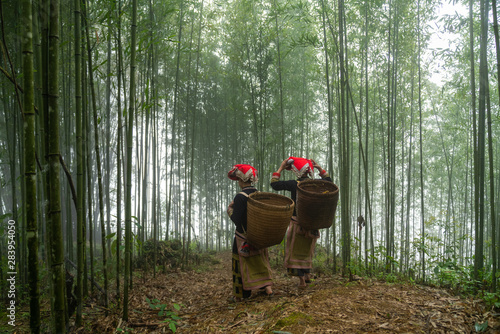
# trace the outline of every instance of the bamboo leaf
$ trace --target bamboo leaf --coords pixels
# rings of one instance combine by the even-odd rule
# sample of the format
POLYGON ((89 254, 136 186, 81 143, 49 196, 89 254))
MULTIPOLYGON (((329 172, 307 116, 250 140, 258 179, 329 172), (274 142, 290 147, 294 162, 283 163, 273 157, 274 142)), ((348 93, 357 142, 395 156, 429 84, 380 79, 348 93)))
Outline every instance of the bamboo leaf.
POLYGON ((107 239, 113 238, 116 234, 116 232, 109 234, 106 236, 106 240, 107 239))

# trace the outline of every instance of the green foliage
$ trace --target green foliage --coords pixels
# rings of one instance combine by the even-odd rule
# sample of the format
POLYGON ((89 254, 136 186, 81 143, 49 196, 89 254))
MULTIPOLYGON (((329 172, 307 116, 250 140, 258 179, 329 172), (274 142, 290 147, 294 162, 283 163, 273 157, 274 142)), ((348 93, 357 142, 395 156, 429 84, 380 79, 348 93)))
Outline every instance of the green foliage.
POLYGON ((477 323, 475 323, 475 331, 478 332, 482 332, 486 331, 486 330, 488 327, 488 321, 485 322, 481 324, 477 323))
POLYGON ((468 279, 467 274, 464 269, 458 265, 453 261, 449 260, 445 260, 437 263, 433 270, 434 278, 438 281, 440 286, 442 286, 454 289, 462 285, 465 280, 468 279))
POLYGON ((407 277, 399 273, 393 272, 388 273, 383 271, 378 271, 375 276, 379 280, 384 281, 388 283, 404 283, 408 281, 407 277))
POLYGON ((325 273, 330 273, 333 263, 328 263, 332 261, 330 261, 327 253, 326 248, 322 247, 321 245, 317 244, 315 250, 315 254, 313 258, 313 272, 319 275, 325 273))
POLYGON ((107 235, 106 234, 106 239, 110 239, 114 237, 116 234, 116 232, 112 233, 111 233, 107 235))
POLYGON ((152 266, 154 259, 154 252, 156 249, 156 261, 155 265, 164 266, 169 266, 175 268, 179 266, 181 261, 182 253, 182 243, 179 239, 167 240, 163 240, 159 241, 157 240, 149 239, 144 243, 143 250, 143 258, 137 262, 147 263, 148 266, 152 266))
POLYGON ((201 245, 200 244, 197 240, 194 240, 190 242, 189 247, 190 252, 196 252, 200 250, 201 249, 201 245))
POLYGON ((149 298, 145 298, 151 308, 155 310, 159 310, 158 316, 166 318, 162 322, 167 323, 171 331, 175 334, 177 326, 177 321, 182 319, 174 312, 179 311, 181 306, 178 304, 174 303, 172 307, 176 310, 174 311, 167 308, 167 305, 162 303, 157 299, 150 300, 149 298))
POLYGON ((140 240, 139 235, 132 232, 132 237, 133 247, 135 247, 135 249, 136 253, 140 253, 140 250, 143 244, 144 243, 140 240))
POLYGON ((498 309, 500 309, 500 292, 493 293, 487 292, 485 292, 483 298, 483 299, 488 306, 490 307, 494 307, 498 309))

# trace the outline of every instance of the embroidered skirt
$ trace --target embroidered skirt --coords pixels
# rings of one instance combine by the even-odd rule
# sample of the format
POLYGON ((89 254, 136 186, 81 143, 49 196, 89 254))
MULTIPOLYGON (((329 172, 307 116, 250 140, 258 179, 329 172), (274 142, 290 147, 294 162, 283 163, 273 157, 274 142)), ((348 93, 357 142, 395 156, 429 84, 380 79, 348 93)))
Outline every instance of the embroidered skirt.
POLYGON ((233 296, 246 298, 250 296, 252 290, 263 288, 272 285, 272 276, 268 256, 267 249, 263 249, 259 250, 253 249, 248 252, 241 252, 241 250, 246 238, 237 232, 235 236, 237 244, 238 254, 233 253, 232 260, 233 286, 233 296))
POLYGON ((289 275, 296 276, 302 276, 306 273, 309 273, 312 268, 312 260, 317 239, 319 238, 319 230, 305 230, 296 222, 296 217, 292 217, 287 233, 287 241, 285 253, 285 266, 289 275))

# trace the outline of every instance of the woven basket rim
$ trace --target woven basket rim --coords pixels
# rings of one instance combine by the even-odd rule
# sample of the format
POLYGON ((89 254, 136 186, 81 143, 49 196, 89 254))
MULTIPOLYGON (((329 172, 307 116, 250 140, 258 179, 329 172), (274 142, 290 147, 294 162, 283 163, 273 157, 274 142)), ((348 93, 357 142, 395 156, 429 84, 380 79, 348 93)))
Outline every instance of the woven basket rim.
POLYGON ((294 207, 295 205, 294 201, 290 198, 286 196, 279 194, 268 192, 262 192, 258 191, 260 192, 255 192, 249 195, 248 200, 252 205, 267 209, 274 210, 289 210, 290 207, 294 207), (288 204, 280 205, 274 205, 266 203, 263 202, 258 200, 258 197, 262 197, 262 196, 279 198, 280 199, 285 201, 289 203, 288 204))
POLYGON ((329 196, 333 196, 339 193, 339 187, 334 183, 330 181, 316 179, 318 180, 305 180, 298 183, 297 188, 299 191, 312 196, 317 196, 319 195, 328 197, 329 196), (317 183, 329 186, 329 187, 333 187, 335 190, 328 193, 320 193, 311 191, 303 188, 303 187, 313 183, 317 183))

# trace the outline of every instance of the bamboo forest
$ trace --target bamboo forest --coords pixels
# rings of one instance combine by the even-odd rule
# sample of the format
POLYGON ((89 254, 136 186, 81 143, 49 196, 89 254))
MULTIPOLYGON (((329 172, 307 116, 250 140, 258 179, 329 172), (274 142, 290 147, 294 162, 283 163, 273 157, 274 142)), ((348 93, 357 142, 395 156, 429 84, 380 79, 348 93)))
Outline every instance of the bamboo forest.
POLYGON ((498 333, 500 329, 500 80, 500 45, 496 0, 63 0, 1 0, 0 5, 0 255, 0 333, 498 333), (334 186, 339 201, 319 207, 330 210, 326 227, 304 228, 299 190, 306 184, 293 169, 302 161, 313 183, 334 186), (289 201, 285 227, 274 244, 255 248, 249 237, 253 220, 273 228, 275 209, 269 209, 251 221, 257 197, 249 192, 289 201), (309 238, 308 267, 292 267, 289 263, 294 255, 295 228, 309 238), (256 258, 271 275, 266 284, 250 287, 243 268, 256 258), (238 206, 244 205, 244 224, 236 221, 238 206), (245 258, 243 245, 259 254, 245 258), (243 297, 237 295, 239 280, 243 282, 243 297), (278 187, 293 182, 293 190, 278 187))

